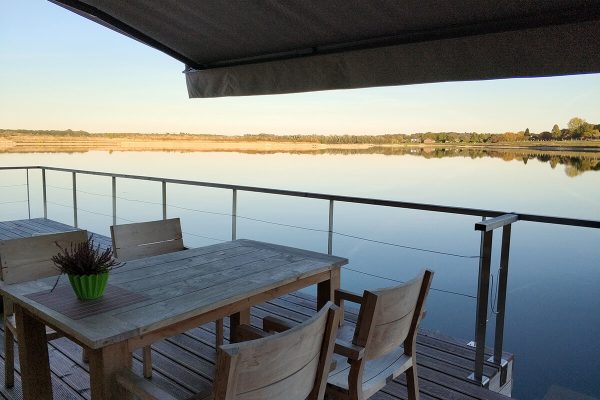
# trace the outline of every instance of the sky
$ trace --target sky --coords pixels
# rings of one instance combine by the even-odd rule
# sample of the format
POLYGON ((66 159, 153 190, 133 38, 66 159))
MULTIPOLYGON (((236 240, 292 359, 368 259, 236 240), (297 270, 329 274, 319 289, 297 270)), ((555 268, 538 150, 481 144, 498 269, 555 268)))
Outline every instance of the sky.
POLYGON ((36 0, 0 0, 0 129, 83 130, 90 132, 194 133, 235 135, 265 133, 280 134, 387 134, 446 131, 499 133, 529 129, 534 133, 550 130, 555 123, 564 129, 569 119, 577 115, 593 123, 600 123, 600 74, 545 78, 443 83, 281 95, 203 99, 188 99, 182 63, 160 52, 46 1, 36 0))

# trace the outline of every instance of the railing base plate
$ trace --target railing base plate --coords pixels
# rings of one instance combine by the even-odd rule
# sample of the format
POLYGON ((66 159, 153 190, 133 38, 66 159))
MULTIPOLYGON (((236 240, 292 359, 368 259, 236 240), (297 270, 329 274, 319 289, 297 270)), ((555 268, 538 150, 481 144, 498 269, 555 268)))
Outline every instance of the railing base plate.
MULTIPOLYGON (((500 366, 500 385, 502 386, 507 382, 508 378, 508 360, 501 358, 499 366, 500 366)), ((494 357, 492 355, 487 361, 496 365, 498 365, 499 364, 494 361, 494 357)))
POLYGON ((501 368, 506 368, 506 367, 508 364, 508 360, 501 358, 500 362, 499 364, 495 361, 493 356, 491 356, 487 361, 494 364, 498 365, 500 365, 501 368))
POLYGON ((474 373, 472 373, 466 378, 469 379, 471 381, 476 383, 485 388, 489 387, 490 380, 489 379, 487 376, 482 376, 481 381, 475 379, 475 377, 474 373))

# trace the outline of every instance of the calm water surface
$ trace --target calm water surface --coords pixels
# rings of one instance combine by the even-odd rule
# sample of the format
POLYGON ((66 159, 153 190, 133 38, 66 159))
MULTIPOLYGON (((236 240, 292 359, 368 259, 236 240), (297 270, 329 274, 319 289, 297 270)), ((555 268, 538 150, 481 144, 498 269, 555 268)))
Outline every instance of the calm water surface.
MULTIPOLYGON (((0 166, 43 165, 338 194, 600 220, 600 174, 594 161, 579 161, 571 154, 562 158, 510 156, 495 157, 462 155, 417 157, 405 154, 284 154, 129 152, 91 152, 83 153, 0 154, 0 166)), ((505 333, 505 350, 515 353, 514 385, 513 396, 524 399, 542 399, 552 384, 600 399, 600 230, 520 222, 513 226, 505 333)), ((334 254, 350 258, 349 269, 400 280, 409 279, 425 266, 436 272, 428 303, 428 314, 423 326, 468 341, 473 339, 478 260, 479 236, 472 228, 479 218, 336 203, 334 227, 334 254), (455 254, 461 257, 432 253, 366 241, 348 236, 355 236, 398 245, 455 254)), ((238 237, 269 241, 327 252, 327 233, 293 227, 328 230, 328 202, 260 194, 238 193, 238 216, 238 237), (269 224, 261 221, 275 222, 291 226, 269 224)), ((231 191, 168 185, 169 217, 181 217, 187 246, 208 245, 231 237, 231 191)), ((108 236, 112 219, 111 186, 109 177, 78 177, 79 225, 108 236)), ((161 188, 159 183, 118 180, 118 215, 122 222, 162 218, 161 188)), ((24 185, 26 175, 22 172, 0 172, 0 220, 27 218, 27 202, 21 202, 27 198, 24 185)), ((48 172, 48 217, 72 224, 71 174, 48 172)), ((345 269, 341 285, 352 290, 388 286, 394 282, 345 269)), ((40 172, 31 172, 32 198, 32 217, 42 216, 40 172)), ((493 312, 489 312, 488 343, 492 344, 493 312)), ((494 255, 493 270, 497 269, 499 253, 494 255)), ((498 236, 494 248, 499 249, 498 236)))

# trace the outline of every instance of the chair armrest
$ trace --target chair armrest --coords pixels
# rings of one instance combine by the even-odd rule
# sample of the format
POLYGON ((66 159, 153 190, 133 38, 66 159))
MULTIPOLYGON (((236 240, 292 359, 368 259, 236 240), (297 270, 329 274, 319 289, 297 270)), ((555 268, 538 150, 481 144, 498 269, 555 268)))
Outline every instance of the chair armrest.
POLYGON ((294 327, 289 322, 279 318, 271 316, 266 316, 263 320, 263 330, 267 332, 283 332, 288 330, 294 327))
POLYGON ((336 339, 334 351, 335 353, 346 357, 350 360, 360 360, 363 358, 365 349, 364 347, 356 345, 352 343, 338 339, 336 339))
POLYGON ((177 400, 175 397, 154 385, 153 383, 133 373, 132 371, 125 369, 117 373, 116 377, 117 383, 127 391, 142 400, 177 400))
POLYGON ((334 293, 334 301, 337 306, 340 306, 342 301, 350 301, 354 303, 362 305, 363 301, 363 297, 355 293, 341 289, 337 289, 334 293))
POLYGON ((269 333, 249 325, 243 324, 237 327, 237 332, 238 338, 240 342, 258 339, 264 337, 269 336, 269 333))

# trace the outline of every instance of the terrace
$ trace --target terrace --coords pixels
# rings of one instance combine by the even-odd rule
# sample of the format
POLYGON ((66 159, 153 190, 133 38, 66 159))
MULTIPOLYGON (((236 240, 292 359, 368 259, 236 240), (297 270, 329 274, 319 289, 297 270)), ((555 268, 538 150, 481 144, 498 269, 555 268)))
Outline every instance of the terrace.
MULTIPOLYGON (((599 72, 598 50, 600 30, 600 16, 597 2, 516 2, 450 2, 446 7, 399 2, 356 3, 351 8, 344 2, 295 2, 259 7, 250 3, 206 3, 188 0, 183 1, 51 0, 57 4, 159 50, 184 63, 189 97, 210 97, 256 95, 438 82, 566 75, 599 72)), ((429 399, 499 399, 511 393, 513 356, 503 349, 511 232, 511 225, 520 221, 599 229, 600 222, 493 210, 485 210, 232 185, 37 166, 0 168, 26 171, 28 221, 13 218, 0 224, 0 239, 81 228, 77 186, 78 177, 91 175, 109 178, 112 184, 112 223, 117 223, 117 180, 144 180, 161 184, 163 218, 167 217, 167 187, 178 185, 206 187, 231 191, 231 240, 237 239, 238 193, 247 192, 311 199, 328 203, 327 249, 333 255, 334 205, 342 203, 470 216, 480 219, 473 227, 481 233, 477 289, 473 341, 461 340, 430 332, 420 331, 417 348, 422 398, 429 399), (72 210, 72 225, 48 219, 47 170, 72 176, 72 203, 58 205, 72 210), (502 229, 497 297, 490 301, 490 273, 494 250, 493 231, 502 229), (43 218, 32 218, 29 177, 31 173, 40 172, 43 218), (493 346, 487 347, 489 306, 494 310, 493 346)), ((214 328, 211 323, 157 343, 153 349, 156 384, 184 397, 212 380, 214 367, 214 328)), ((79 348, 63 338, 49 345, 55 394, 60 398, 90 398, 88 366, 80 361, 79 348)), ((257 324, 268 312, 298 323, 315 312, 315 299, 304 293, 293 293, 252 308, 252 324, 257 324)), ((407 398, 402 379, 395 380, 374 398, 407 398)), ((0 389, 3 398, 21 398, 19 375, 14 390, 0 389)), ((345 319, 355 323, 356 313, 349 309, 345 319)), ((140 354, 136 354, 133 368, 140 372, 140 354)))
MULTIPOLYGON (((417 346, 421 391, 426 399, 462 398, 467 399, 499 399, 511 394, 513 374, 513 355, 504 351, 503 344, 506 292, 510 246, 511 226, 519 220, 600 229, 600 222, 515 213, 511 214, 490 210, 481 210, 350 197, 213 183, 46 167, 30 166, 26 167, 2 167, 1 170, 21 173, 28 193, 26 202, 29 219, 0 222, 0 240, 85 228, 78 223, 80 213, 88 210, 79 209, 77 182, 87 176, 100 176, 110 179, 112 189, 113 224, 120 219, 117 214, 117 182, 123 180, 159 182, 161 189, 163 217, 167 218, 167 188, 176 186, 191 187, 211 187, 231 192, 231 240, 237 239, 238 205, 238 192, 249 192, 318 199, 329 203, 329 228, 327 234, 328 253, 333 254, 334 204, 347 202, 385 207, 415 209, 430 213, 448 213, 482 217, 482 221, 475 224, 475 229, 481 232, 476 320, 475 341, 453 338, 438 332, 420 331, 417 346), (70 176, 72 181, 70 208, 72 212, 72 225, 48 219, 47 171, 70 176), (494 346, 486 348, 485 341, 488 317, 490 278, 490 267, 493 249, 492 235, 495 229, 502 229, 500 252, 501 273, 498 284, 498 295, 495 300, 494 346), (33 184, 29 177, 39 174, 42 205, 33 208, 43 209, 43 218, 31 218, 33 184)), ((209 324, 157 343, 153 348, 157 383, 178 393, 188 394, 196 388, 195 383, 211 381, 213 375, 215 351, 214 344, 215 324, 209 324)), ((56 393, 62 393, 69 398, 90 397, 87 365, 80 361, 80 348, 67 340, 61 339, 50 343, 52 374, 56 393)), ((316 310, 316 299, 307 293, 296 292, 268 302, 252 309, 252 324, 259 325, 262 317, 271 313, 295 323, 310 317, 316 310)), ((377 398, 407 398, 402 378, 389 384, 377 398)), ((15 388, 1 393, 7 398, 19 398, 19 378, 15 388)), ((345 317, 348 323, 356 323, 356 310, 349 309, 345 317)), ((110 238, 95 232, 95 236, 103 245, 110 246, 110 238)), ((136 354, 134 369, 141 369, 140 355, 136 354)))
MULTIPOLYGON (((484 362, 484 374, 490 378, 489 388, 482 388, 466 378, 474 363, 475 349, 462 341, 432 332, 420 331, 417 345, 421 398, 428 400, 453 398, 488 400, 500 400, 508 397, 487 389, 492 388, 510 394, 510 379, 500 387, 502 368, 492 362, 484 362)), ((159 342, 152 345, 153 369, 152 382, 180 398, 188 398, 213 380, 215 363, 215 325, 211 323, 159 342)), ((81 348, 65 337, 48 343, 53 384, 54 397, 61 399, 90 399, 89 366, 82 361, 81 348)), ((252 324, 258 327, 262 318, 268 315, 273 315, 294 323, 302 322, 316 312, 316 298, 298 291, 266 303, 252 309, 252 324)), ((0 222, 0 240, 73 230, 75 227, 43 218, 0 222)), ((374 399, 407 399, 404 376, 386 386, 374 399)), ((9 390, 4 387, 4 382, 0 382, 0 396, 5 399, 21 399, 21 380, 17 356, 15 386, 9 390)), ((142 373, 141 351, 135 354, 133 369, 138 374, 142 373)), ((345 313, 346 324, 356 324, 356 310, 347 309, 345 313)), ((96 240, 104 246, 110 246, 110 238, 95 233, 96 240)), ((512 355, 504 352, 501 357, 512 365, 512 355)), ((4 369, 5 354, 3 348, 0 352, 0 363, 4 369)), ((229 322, 225 319, 225 338, 229 336, 229 322)), ((486 350, 486 357, 492 356, 491 348, 486 350)))

